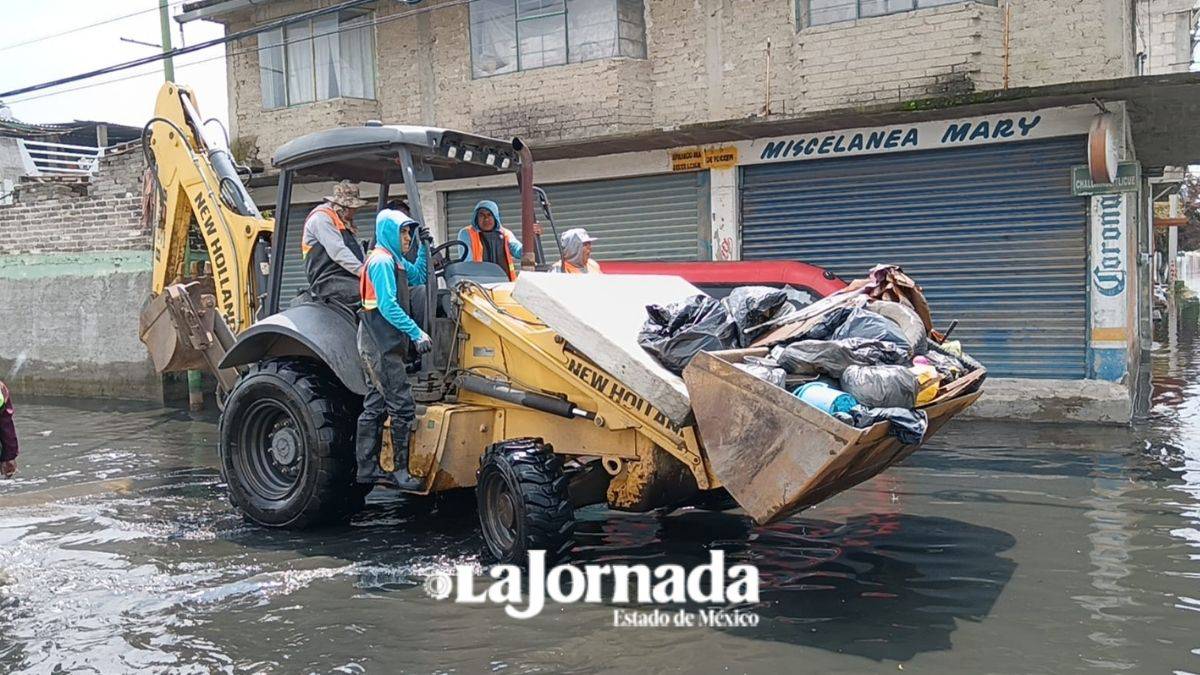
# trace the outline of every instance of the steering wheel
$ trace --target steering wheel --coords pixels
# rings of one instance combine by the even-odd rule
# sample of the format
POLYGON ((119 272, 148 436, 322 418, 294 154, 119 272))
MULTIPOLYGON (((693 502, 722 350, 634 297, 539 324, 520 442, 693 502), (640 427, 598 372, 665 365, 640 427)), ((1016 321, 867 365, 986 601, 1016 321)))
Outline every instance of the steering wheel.
POLYGON ((460 240, 455 239, 435 247, 431 250, 429 255, 433 261, 435 270, 443 270, 447 265, 462 262, 466 260, 470 253, 469 248, 466 243, 460 240), (461 248, 461 254, 453 259, 449 259, 445 253, 456 246, 461 248))

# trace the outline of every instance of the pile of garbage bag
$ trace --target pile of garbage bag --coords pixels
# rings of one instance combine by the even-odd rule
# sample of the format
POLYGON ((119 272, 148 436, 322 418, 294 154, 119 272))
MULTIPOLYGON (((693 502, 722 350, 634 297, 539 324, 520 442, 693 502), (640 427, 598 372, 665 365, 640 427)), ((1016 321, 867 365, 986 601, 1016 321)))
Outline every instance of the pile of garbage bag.
POLYGON ((948 339, 954 324, 944 333, 933 329, 929 307, 919 286, 897 266, 880 265, 842 291, 812 303, 784 289, 758 286, 735 288, 723 302, 701 294, 673 306, 647 306, 648 318, 638 342, 672 372, 680 373, 698 352, 766 346, 766 355, 745 357, 737 367, 753 376, 789 391, 802 401, 853 427, 864 428, 882 421, 890 422, 890 432, 906 445, 922 442, 929 420, 921 408, 934 401, 945 387, 983 367, 962 350, 961 343, 948 339))
POLYGON ((647 306, 648 319, 639 334, 639 344, 656 358, 667 369, 679 375, 698 351, 715 351, 749 346, 769 329, 765 324, 781 315, 801 309, 811 304, 808 294, 791 287, 744 286, 733 289, 723 301, 704 294, 695 295, 681 302, 665 306, 655 305, 647 306))

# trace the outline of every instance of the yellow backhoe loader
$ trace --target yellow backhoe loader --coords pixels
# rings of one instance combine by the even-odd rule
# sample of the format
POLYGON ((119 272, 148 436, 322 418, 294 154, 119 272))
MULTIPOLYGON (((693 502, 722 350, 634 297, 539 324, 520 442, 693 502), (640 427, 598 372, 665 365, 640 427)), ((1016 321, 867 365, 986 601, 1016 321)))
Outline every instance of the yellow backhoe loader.
MULTIPOLYGON (((423 329, 434 338, 434 349, 409 367, 419 410, 407 469, 422 480, 421 495, 474 487, 486 550, 495 560, 520 563, 531 549, 543 549, 551 559, 565 555, 572 545, 575 509, 594 503, 636 512, 690 505, 740 506, 759 523, 776 521, 866 480, 917 449, 888 434, 888 423, 854 429, 735 367, 757 350, 699 353, 681 379, 604 340, 606 328, 580 320, 554 321, 528 299, 553 300, 556 284, 614 284, 640 312, 639 283, 538 275, 532 152, 518 139, 509 142, 446 129, 370 124, 311 133, 283 145, 272 158, 279 175, 275 222, 288 223, 293 186, 300 180, 350 180, 376 184, 381 205, 393 186, 401 186, 414 214, 422 214, 420 182, 509 173, 517 174, 522 206, 523 272, 514 285, 497 265, 467 261, 465 247, 453 240, 430 252, 423 329)), ((166 216, 155 231, 155 295, 143 314, 142 335, 161 371, 206 367, 218 373, 223 405, 219 428, 221 466, 233 503, 252 521, 268 527, 304 527, 342 519, 360 504, 363 491, 354 485, 354 424, 367 388, 356 350, 356 317, 332 304, 282 297, 281 272, 300 246, 255 210, 219 135, 206 134, 190 90, 167 83, 144 141, 166 201, 166 216), (184 280, 182 258, 189 221, 197 224, 209 251, 213 279, 184 280)), ((979 396, 982 371, 947 390, 928 406, 929 435, 979 396)), ((392 451, 385 446, 380 464, 392 471, 392 451)))

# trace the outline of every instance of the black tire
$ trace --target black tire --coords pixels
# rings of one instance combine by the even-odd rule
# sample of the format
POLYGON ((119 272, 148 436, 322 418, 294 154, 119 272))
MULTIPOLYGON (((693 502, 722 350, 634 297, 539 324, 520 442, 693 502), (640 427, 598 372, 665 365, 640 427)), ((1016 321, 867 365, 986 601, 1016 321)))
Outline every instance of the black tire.
POLYGON ((529 550, 546 550, 546 564, 552 564, 566 557, 573 546, 575 525, 574 509, 568 494, 569 479, 563 474, 562 460, 539 438, 522 438, 489 445, 481 460, 476 489, 476 497, 484 544, 484 551, 488 559, 498 563, 523 565, 527 563, 529 550))
POLYGON ((363 491, 355 486, 354 436, 359 399, 343 387, 325 366, 302 359, 269 359, 252 366, 231 391, 219 422, 219 441, 222 475, 228 486, 231 501, 251 522, 268 527, 302 529, 340 521, 361 507, 363 491))

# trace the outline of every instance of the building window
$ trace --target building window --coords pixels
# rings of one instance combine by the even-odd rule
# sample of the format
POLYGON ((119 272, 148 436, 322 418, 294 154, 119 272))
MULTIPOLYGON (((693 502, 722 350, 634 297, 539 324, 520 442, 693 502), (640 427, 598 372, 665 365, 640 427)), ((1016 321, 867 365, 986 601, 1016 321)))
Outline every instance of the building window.
POLYGON ((643 0, 470 0, 470 38, 473 76, 477 78, 562 64, 617 57, 646 58, 646 48, 643 0))
POLYGON ((259 34, 259 66, 263 108, 270 109, 341 97, 375 99, 375 53, 373 23, 369 14, 349 10, 287 25, 281 28, 259 34))
POLYGON ((797 15, 798 23, 801 28, 876 16, 912 11, 921 8, 960 3, 965 1, 978 2, 983 4, 996 5, 996 0, 797 0, 797 15))

